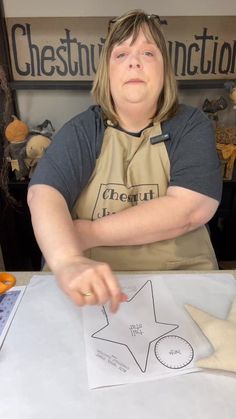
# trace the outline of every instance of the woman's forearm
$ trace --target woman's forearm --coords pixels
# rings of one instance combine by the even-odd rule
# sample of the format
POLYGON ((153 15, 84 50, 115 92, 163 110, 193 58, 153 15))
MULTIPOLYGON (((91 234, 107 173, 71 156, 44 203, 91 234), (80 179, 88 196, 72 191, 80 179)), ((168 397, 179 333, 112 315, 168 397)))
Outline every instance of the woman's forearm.
POLYGON ((156 202, 152 202, 141 204, 135 207, 130 208, 118 213, 110 215, 106 217, 97 219, 93 225, 95 244, 97 239, 97 245, 101 246, 124 245, 139 245, 169 239, 185 233, 190 230, 190 224, 188 218, 183 216, 178 210, 171 212, 169 210, 168 200, 165 196, 164 204, 160 199, 158 203, 156 202), (157 204, 159 204, 159 210, 156 210, 157 204))
POLYGON ((76 235, 72 219, 64 199, 60 193, 51 187, 44 185, 36 185, 31 187, 30 188, 28 194, 28 203, 30 210, 32 219, 32 223, 36 239, 48 264, 53 271, 59 267, 63 262, 81 254, 82 254, 81 248, 79 243, 79 239, 76 235))
POLYGON ((101 246, 130 245, 136 245, 149 243, 173 238, 186 233, 206 223, 213 215, 218 205, 217 201, 211 198, 202 196, 194 192, 185 190, 180 190, 183 188, 174 189, 174 193, 161 198, 146 202, 145 203, 125 210, 121 212, 98 219, 92 223, 90 230, 88 228, 89 239, 92 247, 101 246))
POLYGON ((30 208, 34 230, 36 238, 49 266, 55 275, 61 287, 68 296, 79 306, 99 304, 104 304, 110 301, 110 308, 111 312, 116 312, 121 302, 126 301, 127 297, 122 291, 114 274, 106 263, 98 262, 83 257, 80 241, 80 237, 77 237, 75 227, 65 201, 61 194, 51 187, 44 185, 36 185, 29 188, 28 199, 28 204, 30 208))

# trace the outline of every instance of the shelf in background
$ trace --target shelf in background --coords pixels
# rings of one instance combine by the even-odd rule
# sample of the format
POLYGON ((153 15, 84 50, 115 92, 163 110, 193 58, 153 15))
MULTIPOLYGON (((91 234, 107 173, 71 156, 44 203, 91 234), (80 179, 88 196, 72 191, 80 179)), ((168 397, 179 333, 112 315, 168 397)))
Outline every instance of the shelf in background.
MULTIPOLYGON (((91 90, 93 81, 89 80, 75 81, 47 81, 14 81, 10 82, 10 85, 13 90, 86 90, 84 91, 91 90)), ((184 80, 178 81, 178 85, 179 89, 183 90, 192 89, 223 89, 225 81, 227 80, 221 79, 210 80, 184 80)))

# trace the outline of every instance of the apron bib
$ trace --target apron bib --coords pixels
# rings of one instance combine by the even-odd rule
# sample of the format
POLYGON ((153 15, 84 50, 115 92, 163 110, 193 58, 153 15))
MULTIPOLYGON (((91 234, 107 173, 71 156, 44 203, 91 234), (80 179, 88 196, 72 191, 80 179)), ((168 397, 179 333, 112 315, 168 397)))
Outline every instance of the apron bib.
MULTIPOLYGON (((136 205, 140 205, 146 201, 165 196, 168 187, 170 174, 170 164, 168 154, 164 142, 151 145, 150 138, 161 134, 160 124, 156 123, 152 127, 145 129, 140 137, 135 137, 112 127, 108 127, 105 132, 101 152, 89 182, 82 192, 73 209, 73 218, 94 220, 136 205)), ((201 227, 178 238, 143 245, 103 247, 94 248, 85 252, 85 256, 89 257, 95 260, 107 262, 113 270, 148 270, 199 269, 204 270, 217 269, 217 263, 206 227, 201 227)))

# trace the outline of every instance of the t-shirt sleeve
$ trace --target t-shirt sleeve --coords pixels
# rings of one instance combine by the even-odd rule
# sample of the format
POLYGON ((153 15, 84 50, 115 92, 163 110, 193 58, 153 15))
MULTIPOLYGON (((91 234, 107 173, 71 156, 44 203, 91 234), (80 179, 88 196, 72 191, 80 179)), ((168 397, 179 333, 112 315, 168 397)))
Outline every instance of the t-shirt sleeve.
POLYGON ((29 186, 37 184, 45 184, 51 186, 59 191, 65 199, 70 210, 71 209, 82 190, 87 183, 95 166, 96 161, 96 157, 98 153, 98 136, 100 140, 103 136, 101 124, 97 119, 97 116, 92 112, 87 111, 89 113, 82 117, 78 116, 65 124, 58 132, 53 139, 51 144, 46 151, 43 157, 39 162, 34 173, 29 186), (101 125, 98 127, 98 122, 101 125))
POLYGON ((212 123, 206 115, 198 109, 190 107, 181 108, 179 115, 173 118, 170 124, 165 124, 164 133, 170 131, 170 143, 167 149, 170 161, 170 186, 180 186, 206 195, 220 201, 222 192, 222 182, 221 167, 218 155, 216 149, 216 142, 212 123))

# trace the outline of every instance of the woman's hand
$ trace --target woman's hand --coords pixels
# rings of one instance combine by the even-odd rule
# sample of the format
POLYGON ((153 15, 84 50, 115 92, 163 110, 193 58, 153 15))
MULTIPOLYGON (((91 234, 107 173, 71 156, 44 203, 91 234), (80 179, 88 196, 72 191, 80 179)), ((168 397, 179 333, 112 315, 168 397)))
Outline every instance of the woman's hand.
POLYGON ((69 261, 62 263, 55 272, 57 278, 61 287, 68 296, 79 306, 89 305, 104 304, 110 301, 110 309, 113 314, 118 310, 120 303, 127 300, 127 296, 122 292, 115 276, 108 264, 91 260, 82 256, 78 256, 69 261))

